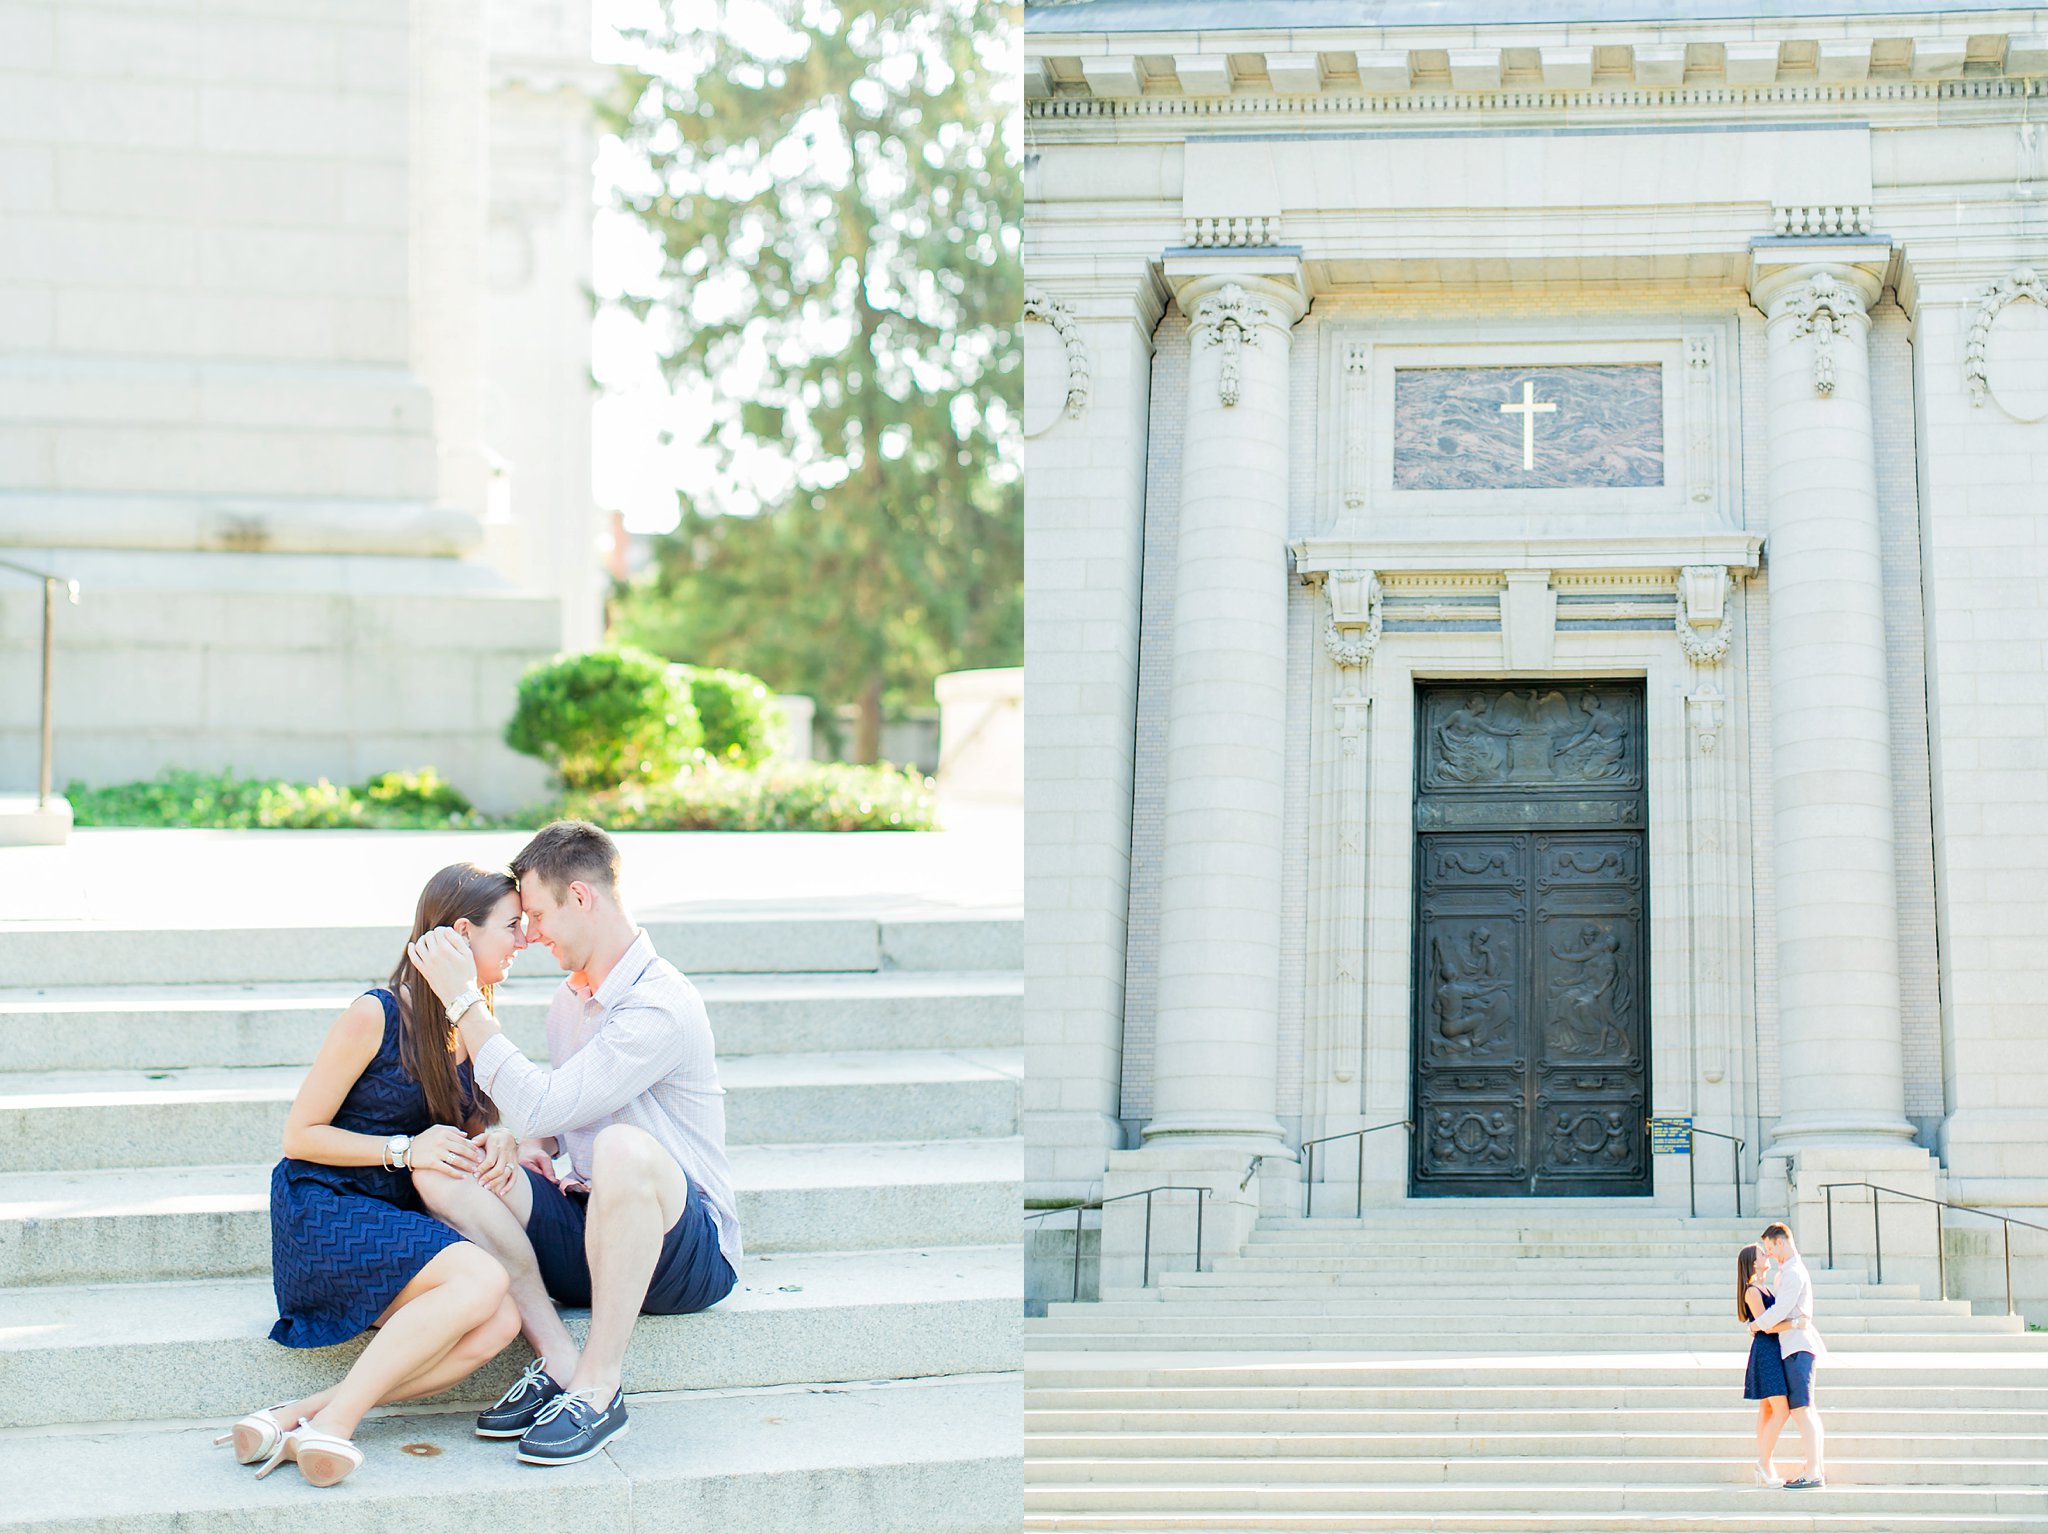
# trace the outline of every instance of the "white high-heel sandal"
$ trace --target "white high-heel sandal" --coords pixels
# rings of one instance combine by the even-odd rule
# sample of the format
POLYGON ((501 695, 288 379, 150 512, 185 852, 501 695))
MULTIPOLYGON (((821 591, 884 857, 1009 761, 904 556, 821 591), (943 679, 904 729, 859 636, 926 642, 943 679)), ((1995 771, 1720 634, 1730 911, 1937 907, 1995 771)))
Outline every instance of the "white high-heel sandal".
POLYGON ((229 1431, 215 1438, 212 1444, 219 1446, 232 1442, 237 1462, 243 1465, 251 1464, 268 1456, 274 1451, 285 1430, 272 1414, 280 1410, 281 1406, 273 1406, 247 1415, 235 1422, 229 1431))
POLYGON ((256 1476, 260 1480, 284 1460, 289 1459, 297 1463, 305 1480, 315 1487, 332 1487, 363 1465, 364 1455, 352 1441, 312 1427, 308 1419, 302 1418, 297 1426, 282 1435, 268 1460, 256 1476))
POLYGON ((1752 1464, 1754 1484, 1773 1488, 1782 1487, 1785 1483, 1783 1478, 1775 1475, 1774 1471, 1761 1464, 1752 1464))

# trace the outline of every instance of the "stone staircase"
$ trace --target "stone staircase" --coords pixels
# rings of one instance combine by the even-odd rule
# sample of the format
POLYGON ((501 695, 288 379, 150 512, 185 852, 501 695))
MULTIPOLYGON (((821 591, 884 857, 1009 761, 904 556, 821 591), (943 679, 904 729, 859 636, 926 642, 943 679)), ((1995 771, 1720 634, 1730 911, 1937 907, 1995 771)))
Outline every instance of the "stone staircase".
MULTIPOLYGON (((502 1530, 588 1526, 854 1531, 1015 1529, 1017 1519, 1021 973, 1016 919, 924 913, 900 919, 846 914, 646 923, 657 947, 700 983, 718 1042, 746 1257, 737 1292, 701 1316, 641 1319, 626 1364, 635 1433, 579 1467, 536 1471, 469 1431, 476 1403, 494 1398, 530 1357, 522 1341, 446 1398, 371 1417, 361 1435, 370 1463, 342 1487, 322 1493, 283 1473, 259 1483, 207 1440, 237 1414, 337 1379, 357 1347, 292 1352, 270 1342, 268 1179, 287 1107, 323 1033, 350 997, 385 974, 405 934, 386 928, 205 930, 19 929, 0 933, 0 1494, 0 1529, 404 1529, 450 1522, 502 1530)), ((499 1014, 520 1047, 543 1058, 543 1016, 558 976, 544 950, 532 949, 499 994, 499 1014)))
MULTIPOLYGON (((1214 1271, 1158 1274, 1151 1290, 1111 1289, 1098 1304, 1056 1304, 1026 1327, 1026 1528, 1052 1530, 1313 1529, 1633 1534, 1637 1531, 1918 1530, 1930 1534, 2048 1532, 2048 1338, 2003 1315, 1973 1315, 1967 1302, 1924 1299, 1914 1285, 1872 1283, 1865 1268, 1815 1269, 1818 1320, 1833 1350, 1819 1381, 1831 1484, 1813 1494, 1758 1488, 1750 1480, 1754 1407, 1740 1398, 1748 1338, 1733 1317, 1733 1255, 1764 1221, 1674 1217, 1637 1200, 1445 1201, 1352 1218, 1264 1219, 1241 1252, 1214 1260, 1214 1271)), ((1778 1464, 1796 1468, 1803 1446, 1788 1432, 1778 1464)))

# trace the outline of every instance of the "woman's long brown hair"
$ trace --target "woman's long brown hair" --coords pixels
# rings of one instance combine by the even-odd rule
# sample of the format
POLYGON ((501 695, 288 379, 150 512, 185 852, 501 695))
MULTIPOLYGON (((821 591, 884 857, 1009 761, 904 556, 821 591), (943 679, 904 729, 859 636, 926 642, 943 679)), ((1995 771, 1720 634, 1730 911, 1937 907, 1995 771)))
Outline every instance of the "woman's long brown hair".
POLYGON ((1761 1248, 1754 1243, 1740 1249, 1737 1260, 1736 1312, 1738 1319, 1746 1322, 1752 1318, 1747 1308, 1745 1294, 1752 1281, 1761 1256, 1761 1248))
MULTIPOLYGON (((515 894, 518 886, 508 873, 461 862, 444 868, 430 878, 419 896, 412 931, 388 982, 400 1011, 400 1061, 407 1074, 422 1087, 434 1123, 464 1127, 463 1097, 453 1049, 453 1031, 435 994, 413 964, 409 951, 411 942, 438 927, 452 926, 458 918, 482 926, 506 895, 515 894)), ((497 1109, 480 1089, 475 1094, 475 1107, 486 1125, 497 1122, 497 1109)), ((483 986, 487 1006, 492 1001, 494 986, 483 986)))

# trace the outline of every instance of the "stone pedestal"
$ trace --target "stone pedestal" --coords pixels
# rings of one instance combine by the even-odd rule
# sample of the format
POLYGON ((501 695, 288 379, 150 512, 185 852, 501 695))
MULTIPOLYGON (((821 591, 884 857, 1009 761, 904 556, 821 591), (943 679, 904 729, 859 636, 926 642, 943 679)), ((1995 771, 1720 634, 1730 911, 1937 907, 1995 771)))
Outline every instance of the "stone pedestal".
POLYGON ((1769 587, 1782 1109, 1770 1151, 1781 1154, 1816 1146, 1897 1147, 1913 1135, 1904 1111, 1890 728, 1866 315, 1888 250, 1862 251, 1774 250, 1752 279, 1752 297, 1768 316, 1769 497, 1766 560, 1769 587))
POLYGON ((1276 1106, 1288 590, 1286 539, 1290 458, 1288 361, 1292 326, 1307 309, 1299 286, 1265 274, 1195 275, 1180 293, 1193 333, 1179 539, 1164 821, 1153 1120, 1145 1131, 1148 1147, 1170 1139, 1222 1139, 1284 1154, 1276 1106))

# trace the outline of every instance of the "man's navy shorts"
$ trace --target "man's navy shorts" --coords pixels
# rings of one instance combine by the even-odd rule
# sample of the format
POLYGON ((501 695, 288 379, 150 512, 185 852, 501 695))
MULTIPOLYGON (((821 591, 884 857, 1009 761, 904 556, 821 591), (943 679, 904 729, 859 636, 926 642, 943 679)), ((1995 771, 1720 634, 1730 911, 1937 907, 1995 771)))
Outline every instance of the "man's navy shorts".
MULTIPOLYGON (((680 1314, 703 1310, 723 1299, 735 1284, 735 1275, 720 1251, 716 1227, 695 1183, 690 1181, 684 1211, 666 1234, 641 1310, 649 1314, 680 1314)), ((546 1290, 559 1304, 587 1308, 592 1294, 585 1239, 588 1193, 569 1191, 524 1167, 532 1197, 532 1209, 526 1228, 546 1290)))
POLYGON ((1785 1355, 1783 1362, 1787 1386, 1788 1406, 1793 1409, 1810 1406, 1812 1398, 1812 1385, 1816 1359, 1812 1352, 1800 1351, 1785 1355))

